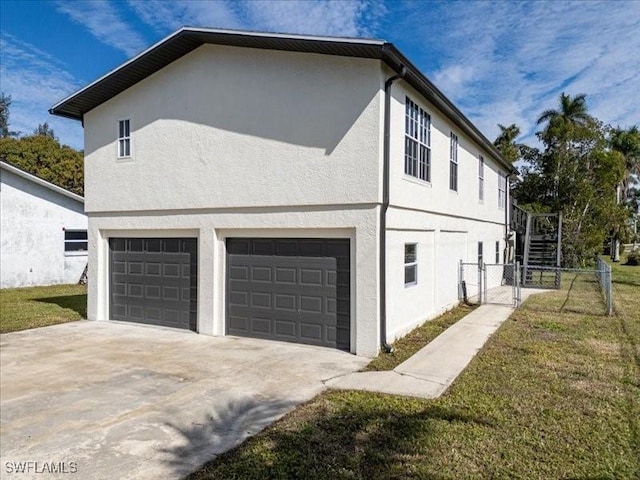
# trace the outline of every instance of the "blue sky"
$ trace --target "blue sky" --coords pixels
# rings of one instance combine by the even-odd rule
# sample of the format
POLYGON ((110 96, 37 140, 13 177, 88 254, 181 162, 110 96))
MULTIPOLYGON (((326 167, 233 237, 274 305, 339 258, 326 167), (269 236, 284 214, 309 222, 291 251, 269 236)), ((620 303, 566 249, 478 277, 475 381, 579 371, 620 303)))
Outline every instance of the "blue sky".
POLYGON ((39 123, 49 122, 62 142, 82 149, 82 128, 79 122, 50 116, 46 111, 53 104, 127 60, 183 25, 296 33, 380 38, 394 43, 492 140, 498 133, 497 123, 521 125, 523 141, 534 142, 535 120, 544 109, 555 107, 560 92, 586 93, 590 111, 606 123, 625 127, 640 123, 640 1, 535 2, 435 1, 320 1, 276 0, 238 1, 94 0, 24 1, 2 0, 0 4, 0 89, 13 97, 10 121, 12 130, 30 134, 39 123))

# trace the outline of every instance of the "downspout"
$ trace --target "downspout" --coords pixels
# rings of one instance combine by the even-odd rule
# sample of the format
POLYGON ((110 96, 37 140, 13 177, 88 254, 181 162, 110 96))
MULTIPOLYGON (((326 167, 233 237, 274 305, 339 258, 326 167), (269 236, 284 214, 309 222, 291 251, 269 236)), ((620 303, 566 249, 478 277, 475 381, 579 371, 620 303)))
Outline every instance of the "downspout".
POLYGON ((386 353, 391 353, 393 349, 386 341, 386 231, 386 214, 390 203, 389 186, 390 140, 390 118, 391 96, 391 85, 397 80, 404 77, 406 73, 406 68, 402 65, 399 73, 387 79, 384 85, 385 100, 384 111, 383 159, 383 177, 382 194, 383 200, 380 212, 380 237, 379 241, 380 249, 379 255, 380 259, 380 335, 381 349, 386 353))
MULTIPOLYGON (((510 193, 510 179, 513 174, 507 173, 505 177, 505 198, 505 252, 503 260, 505 264, 509 261, 510 256, 509 237, 509 212, 513 213, 512 212, 513 207, 512 200, 510 193)), ((515 259, 515 252, 514 257, 515 259)))

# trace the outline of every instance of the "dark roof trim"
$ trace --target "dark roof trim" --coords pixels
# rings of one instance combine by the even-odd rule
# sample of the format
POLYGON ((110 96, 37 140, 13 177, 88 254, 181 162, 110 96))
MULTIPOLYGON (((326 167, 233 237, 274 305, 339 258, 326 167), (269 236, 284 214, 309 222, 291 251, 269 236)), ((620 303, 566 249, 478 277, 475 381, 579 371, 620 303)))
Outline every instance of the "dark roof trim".
POLYGON ((281 34, 187 27, 183 27, 126 62, 53 106, 49 111, 51 114, 79 120, 83 119, 84 114, 183 56, 204 44, 216 44, 232 46, 324 54, 330 55, 377 59, 382 61, 398 73, 404 65, 407 70, 405 80, 447 116, 466 134, 477 143, 486 149, 508 172, 515 172, 514 168, 503 158, 495 147, 460 111, 454 104, 391 43, 380 40, 281 34))

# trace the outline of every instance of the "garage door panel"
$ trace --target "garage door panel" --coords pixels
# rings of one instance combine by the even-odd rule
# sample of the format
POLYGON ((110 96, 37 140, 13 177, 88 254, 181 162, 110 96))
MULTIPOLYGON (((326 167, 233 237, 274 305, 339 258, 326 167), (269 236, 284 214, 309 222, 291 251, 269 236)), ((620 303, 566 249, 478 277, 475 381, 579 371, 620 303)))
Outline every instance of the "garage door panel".
POLYGON ((173 238, 137 238, 133 239, 113 238, 109 240, 110 248, 111 282, 110 315, 113 319, 196 330, 197 321, 197 239, 173 238))
POLYGON ((349 240, 303 239, 227 239, 227 276, 227 332, 234 335, 251 336, 349 349, 350 323, 349 308, 339 317, 338 312, 345 305, 338 306, 339 298, 349 299, 349 240), (338 333, 337 322, 344 323, 339 329, 344 333, 338 333), (331 255, 340 254, 339 258, 331 255))

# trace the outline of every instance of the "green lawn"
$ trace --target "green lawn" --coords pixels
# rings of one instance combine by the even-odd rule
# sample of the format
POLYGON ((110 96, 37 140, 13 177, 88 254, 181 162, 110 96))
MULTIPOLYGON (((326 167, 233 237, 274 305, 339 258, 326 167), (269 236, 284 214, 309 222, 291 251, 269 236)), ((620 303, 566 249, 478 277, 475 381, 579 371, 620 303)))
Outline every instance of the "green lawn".
POLYGON ((4 333, 58 324, 86 318, 86 285, 55 285, 54 286, 7 289, 0 290, 0 333, 4 333))
POLYGON ((535 305, 555 297, 534 297, 510 317, 443 397, 433 401, 357 392, 327 392, 300 407, 258 435, 195 472, 189 479, 259 479, 268 478, 343 479, 429 479, 496 478, 546 479, 557 478, 640 479, 640 268, 615 264, 614 269, 615 317, 577 312, 573 308, 537 310, 535 305))

